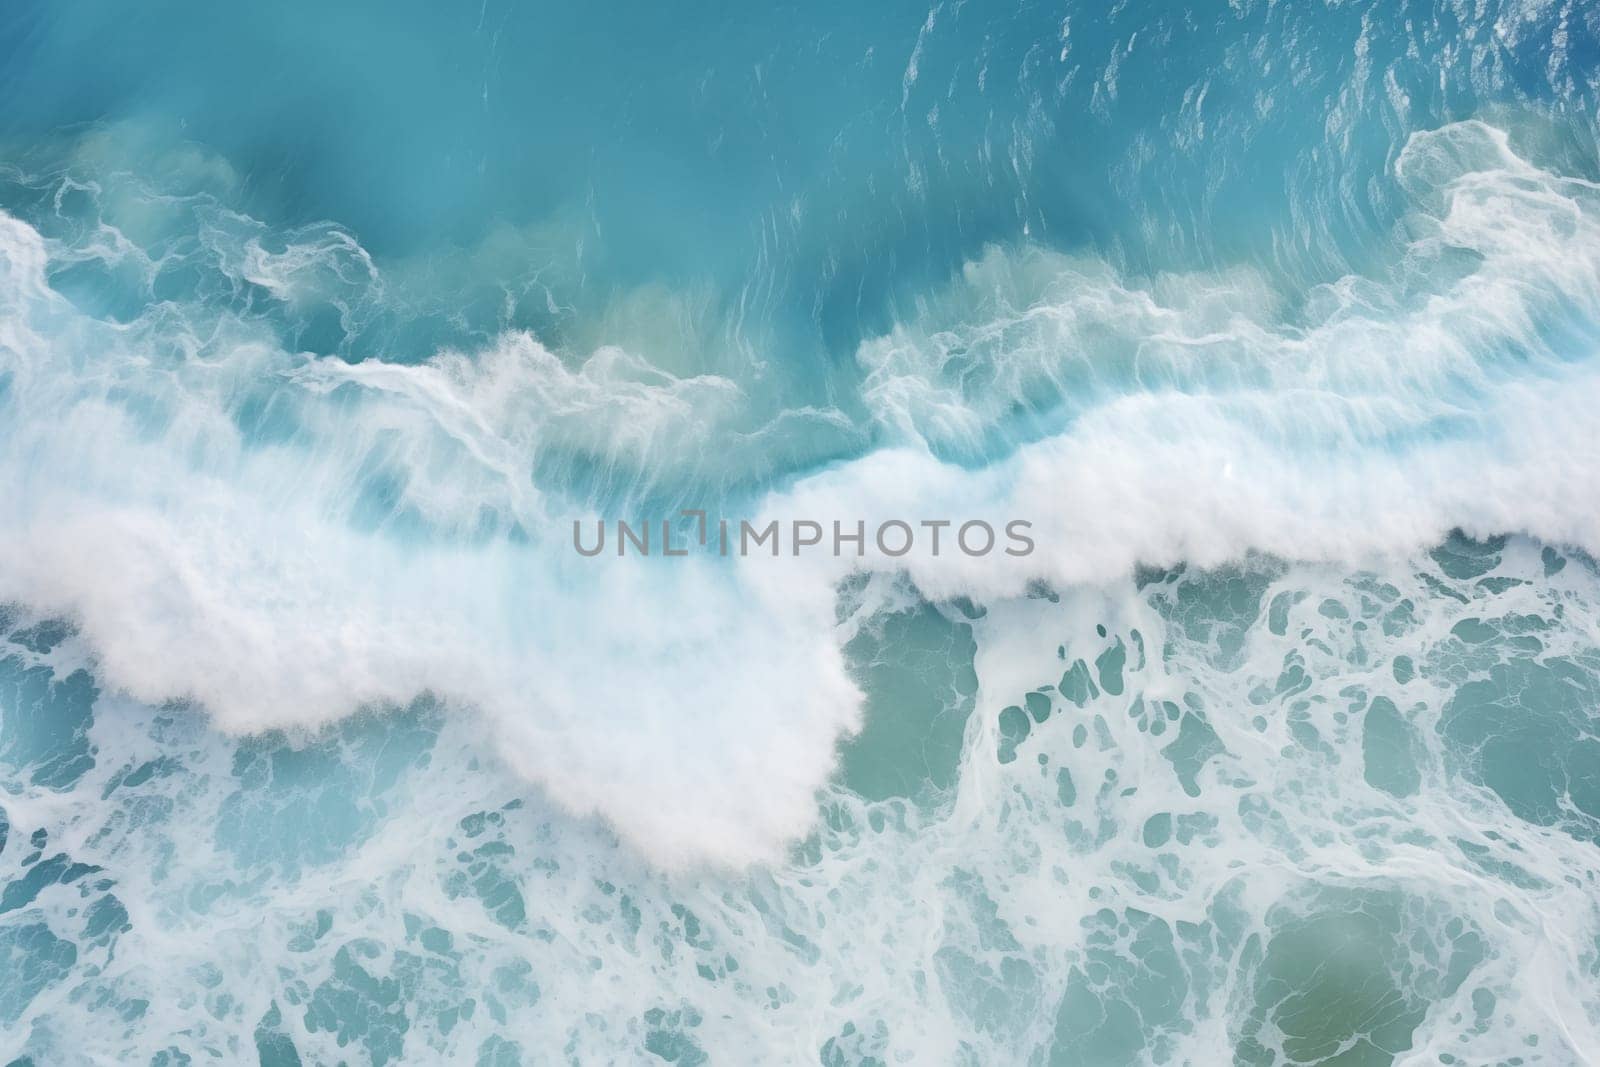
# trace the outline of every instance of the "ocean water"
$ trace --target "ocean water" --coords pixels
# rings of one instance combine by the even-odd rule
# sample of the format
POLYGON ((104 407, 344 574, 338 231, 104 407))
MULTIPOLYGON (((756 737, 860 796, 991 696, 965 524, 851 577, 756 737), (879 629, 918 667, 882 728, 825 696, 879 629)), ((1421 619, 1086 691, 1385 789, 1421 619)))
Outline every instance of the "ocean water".
POLYGON ((725 5, 533 0, 216 3, 11 0, 0 9, 0 1063, 345 1064, 1582 1064, 1600 1059, 1600 8, 1572 0, 1286 0, 725 5), (657 521, 686 507, 741 521, 1028 520, 1032 554, 580 556, 572 523, 657 521))

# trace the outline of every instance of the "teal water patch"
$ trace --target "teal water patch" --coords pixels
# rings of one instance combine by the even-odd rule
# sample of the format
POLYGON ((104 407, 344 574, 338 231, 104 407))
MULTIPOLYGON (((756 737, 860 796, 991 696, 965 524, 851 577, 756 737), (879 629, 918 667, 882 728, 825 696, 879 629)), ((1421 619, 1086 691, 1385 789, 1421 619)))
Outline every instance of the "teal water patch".
POLYGON ((978 684, 972 661, 976 650, 971 624, 951 609, 954 618, 932 605, 922 604, 873 620, 844 648, 854 675, 866 695, 863 727, 841 750, 840 773, 846 787, 873 801, 947 791, 954 785, 968 719, 978 684))
MULTIPOLYGON (((344 721, 315 741, 296 743, 280 734, 247 739, 234 752, 231 771, 237 789, 220 803, 214 836, 218 847, 231 854, 241 870, 271 869, 277 876, 294 880, 303 866, 329 863, 364 841, 387 813, 390 796, 401 776, 426 760, 437 731, 438 708, 425 701, 403 712, 387 715, 368 714, 344 721)), ((135 784, 151 771, 140 768, 120 781, 123 787, 135 784)))
POLYGON ((1468 777, 1492 789, 1517 816, 1541 825, 1557 826, 1592 841, 1600 834, 1600 742, 1592 732, 1596 707, 1600 707, 1600 658, 1585 662, 1559 657, 1540 659, 1515 654, 1509 660, 1488 665, 1484 678, 1461 685, 1443 711, 1439 728, 1447 743, 1447 751, 1468 777))
POLYGON ((77 961, 77 950, 72 942, 55 936, 45 923, 30 923, 23 925, 0 925, 0 971, 7 975, 6 981, 0 984, 0 1019, 9 1024, 17 1023, 34 999, 48 987, 63 981, 77 961))
POLYGON ((80 669, 59 674, 53 667, 35 660, 38 655, 46 654, 69 633, 61 623, 46 622, 10 634, 9 640, 16 651, 0 657, 0 760, 1 765, 41 786, 65 791, 77 782, 96 763, 89 736, 98 691, 90 674, 80 669))
POLYGON ((1085 919, 1086 943, 1082 964, 1072 969, 1054 1018, 1054 1035, 1048 1061, 1054 1067, 1089 1063, 1109 1065, 1160 1062, 1174 1055, 1175 1038, 1192 1026, 1191 979, 1186 959, 1209 957, 1216 950, 1209 924, 1180 923, 1177 930, 1157 917, 1133 909, 1123 914, 1104 909, 1085 919))
POLYGON ((1397 796, 1407 796, 1417 792, 1420 785, 1420 772, 1417 764, 1421 755, 1419 743, 1411 726, 1393 702, 1384 696, 1373 699, 1365 714, 1363 738, 1364 775, 1369 784, 1397 796))
POLYGON ((254 1034, 256 1051, 261 1067, 301 1067, 302 1062, 292 1039, 282 1031, 283 1018, 277 1004, 273 1003, 261 1020, 254 1034))
MULTIPOLYGON (((1162 754, 1170 761, 1185 793, 1192 797, 1201 793, 1200 775, 1209 761, 1225 751, 1223 744, 1205 717, 1198 700, 1194 700, 1191 707, 1180 713, 1177 738, 1162 750, 1162 754)), ((1168 718, 1175 706, 1168 704, 1168 718)))
POLYGON ((1508 539, 1501 537, 1477 542, 1456 530, 1445 543, 1434 550, 1431 555, 1444 574, 1453 579, 1471 579, 1487 574, 1500 564, 1508 539))
POLYGON ((1308 913, 1285 915, 1275 926, 1262 954, 1254 981, 1255 1000, 1243 1028, 1237 1059, 1246 1064, 1294 1064, 1385 1065, 1412 1048, 1414 1034, 1432 1004, 1455 993, 1485 956, 1483 937, 1459 919, 1396 893, 1334 894, 1316 902, 1308 913), (1260 1043, 1266 1032, 1276 1053, 1260 1043))
POLYGON ((373 973, 370 961, 384 953, 377 944, 360 939, 340 947, 334 957, 332 975, 313 991, 305 1015, 306 1030, 311 1033, 325 1032, 333 1035, 339 1049, 356 1042, 375 1066, 397 1061, 402 1055, 410 1020, 404 1000, 408 979, 414 980, 421 959, 408 953, 397 953, 394 959, 395 974, 373 973))
POLYGON ((502 839, 505 817, 502 812, 476 812, 463 818, 459 824, 462 851, 457 853, 463 864, 444 884, 451 897, 475 897, 492 921, 508 929, 524 929, 528 916, 527 903, 512 865, 516 862, 516 851, 502 839))
MULTIPOLYGON (((1261 602, 1272 582, 1274 570, 1270 564, 1247 569, 1229 570, 1207 575, 1202 580, 1185 580, 1181 569, 1166 576, 1155 588, 1154 600, 1171 623, 1191 644, 1205 649, 1210 660, 1225 670, 1238 666, 1248 632, 1261 615, 1261 602)), ((1280 593, 1271 604, 1271 622, 1274 632, 1282 633, 1286 625, 1287 609, 1296 594, 1280 593)))

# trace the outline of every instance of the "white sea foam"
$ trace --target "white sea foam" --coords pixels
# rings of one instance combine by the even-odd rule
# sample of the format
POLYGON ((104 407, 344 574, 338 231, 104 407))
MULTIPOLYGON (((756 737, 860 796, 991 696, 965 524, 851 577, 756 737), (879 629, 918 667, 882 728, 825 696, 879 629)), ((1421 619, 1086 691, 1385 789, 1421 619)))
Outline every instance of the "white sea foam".
POLYGON ((808 479, 767 502, 772 514, 1022 518, 1033 520, 1039 550, 1025 560, 910 557, 904 564, 929 595, 1013 596, 1038 578, 1067 586, 1127 572, 1139 563, 1218 565, 1254 549, 1288 558, 1356 562, 1422 550, 1456 527, 1477 534, 1520 530, 1557 542, 1600 550, 1600 469, 1590 460, 1600 446, 1600 376, 1591 360, 1600 313, 1600 192, 1592 183, 1552 176, 1514 155, 1503 132, 1478 122, 1414 136, 1398 159, 1397 175, 1418 203, 1403 256, 1387 285, 1351 277, 1312 293, 1305 302, 1309 325, 1289 326, 1259 278, 1162 278, 1150 290, 1131 289, 1108 269, 1032 250, 1015 259, 995 250, 969 269, 947 301, 931 301, 930 322, 914 322, 863 348, 868 400, 895 446, 808 479), (937 448, 974 445, 1018 407, 1075 407, 1064 428, 974 472, 939 461, 937 448))
POLYGON ((145 702, 193 698, 230 731, 319 726, 371 703, 403 703, 429 689, 491 718, 508 760, 574 810, 599 812, 666 862, 705 856, 736 862, 771 852, 810 824, 813 790, 831 769, 835 735, 853 725, 858 698, 832 638, 828 604, 754 604, 731 574, 705 566, 597 565, 553 550, 538 553, 505 537, 514 522, 545 538, 554 529, 531 484, 531 465, 565 419, 602 449, 668 445, 650 437, 680 419, 679 441, 709 425, 685 421, 681 391, 698 391, 697 416, 726 389, 715 382, 628 382, 628 357, 603 351, 572 373, 522 335, 474 363, 449 354, 420 369, 311 360, 277 351, 237 323, 218 322, 208 338, 184 338, 182 359, 162 366, 139 350, 149 334, 88 321, 46 288, 44 243, 20 222, 4 220, 6 403, 6 558, 0 598, 67 610, 81 623, 107 680, 145 702), (250 390, 264 382, 286 430, 280 442, 251 446, 234 420, 250 390), (374 482, 399 489, 364 522, 359 494, 374 482), (394 527, 409 508, 435 532, 421 541, 394 527), (486 539, 462 544, 459 535, 487 514, 486 539), (769 801, 754 808, 739 799, 759 788, 769 801), (697 739, 689 752, 674 742, 686 732, 697 739))
MULTIPOLYGON (((1518 530, 1600 551, 1599 388, 1580 323, 1600 321, 1600 212, 1593 185, 1551 175, 1516 157, 1499 130, 1469 122, 1413 138, 1396 168, 1416 207, 1402 257, 1384 277, 1344 280, 1288 309, 1247 273, 1216 280, 1164 278, 1143 289, 1103 268, 1031 251, 989 254, 929 313, 860 353, 884 447, 775 491, 762 510, 779 518, 1030 518, 1039 550, 1027 559, 578 560, 567 545, 571 516, 538 471, 550 459, 653 474, 712 458, 745 397, 727 378, 670 375, 615 347, 574 363, 518 333, 473 356, 445 353, 423 365, 353 364, 284 352, 265 329, 219 311, 164 305, 126 326, 88 317, 50 289, 46 274, 56 249, 20 221, 0 218, 0 536, 0 598, 73 614, 106 680, 144 702, 190 697, 231 731, 320 726, 369 703, 401 703, 426 690, 485 715, 507 761, 573 811, 595 812, 662 864, 769 858, 809 826, 839 738, 858 725, 860 699, 842 664, 832 587, 850 568, 907 569, 927 595, 1008 598, 1039 578, 1060 585, 1110 581, 1140 562, 1220 564, 1257 550, 1292 558, 1356 561, 1418 550, 1456 526, 1478 533, 1518 530), (1070 396, 1077 404, 1048 435, 1022 435, 980 470, 936 458, 998 428, 1014 405, 1049 407, 1070 396)), ((268 289, 315 283, 300 249, 248 267, 268 289)))
MULTIPOLYGON (((50 848, 105 867, 133 925, 109 943, 80 935, 76 970, 35 999, 23 1024, 0 1038, 28 1051, 155 1055, 180 1030, 200 1046, 247 1048, 271 1006, 305 1060, 348 1059, 352 1039, 418 1059, 468 1059, 491 1038, 562 1050, 581 1062, 634 1059, 650 1028, 708 1049, 759 1048, 769 1060, 802 1060, 828 1042, 891 1062, 1017 1062, 1047 1047, 1069 1062, 1123 1057, 1205 1065, 1230 1058, 1246 1033, 1270 1050, 1306 1044, 1273 1024, 1362 1038, 1417 1010, 1405 1063, 1439 1063, 1441 1053, 1571 1063, 1600 1048, 1600 1025, 1584 1002, 1596 923, 1594 848, 1557 828, 1514 817, 1490 790, 1462 779, 1441 728, 1460 656, 1478 670, 1501 661, 1504 649, 1463 645, 1452 632, 1481 618, 1535 622, 1544 648, 1526 661, 1592 658, 1600 583, 1576 560, 1551 577, 1536 545, 1514 540, 1488 573, 1498 584, 1449 577, 1426 558, 1365 576, 1309 565, 1246 570, 1220 582, 1195 574, 1135 590, 1130 582, 995 605, 975 626, 978 685, 953 799, 932 807, 829 790, 812 851, 770 868, 664 877, 594 827, 566 819, 501 768, 482 765, 483 724, 448 712, 346 725, 297 764, 284 745, 244 750, 185 713, 99 698, 91 736, 102 757, 67 793, 38 788, 5 797, 14 833, 49 824, 50 848), (1051 709, 1010 762, 997 762, 1001 708, 1056 682, 1077 658, 1092 664, 1119 645, 1127 652, 1118 692, 1049 696, 1051 709), (1397 796, 1366 777, 1364 704, 1381 695, 1402 710, 1416 784, 1397 796), (72 1026, 97 1010, 91 991, 150 1004, 113 1027, 72 1026), (1217 743, 1198 758, 1183 755, 1191 708, 1202 708, 1217 743), (1316 924, 1266 970, 1273 939, 1316 924), (195 973, 222 978, 196 1012, 195 973), (1398 678, 1400 660, 1433 668, 1398 678)), ((30 913, 75 936, 90 895, 53 885, 30 913)), ((75 666, 71 641, 52 654, 59 678, 75 666)))

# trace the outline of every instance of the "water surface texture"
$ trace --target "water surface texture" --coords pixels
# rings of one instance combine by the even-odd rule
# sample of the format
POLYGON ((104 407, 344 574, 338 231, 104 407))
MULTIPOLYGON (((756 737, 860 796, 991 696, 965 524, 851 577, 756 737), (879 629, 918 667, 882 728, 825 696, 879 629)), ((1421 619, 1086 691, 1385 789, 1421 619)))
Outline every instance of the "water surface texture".
POLYGON ((1600 8, 1573 0, 772 4, 409 0, 255 4, 13 0, 0 7, 0 1062, 20 1064, 1105 1064, 1576 1064, 1600 1060, 1600 8), (688 506, 735 519, 1031 521, 1031 555, 580 557, 572 522, 661 520, 688 506))

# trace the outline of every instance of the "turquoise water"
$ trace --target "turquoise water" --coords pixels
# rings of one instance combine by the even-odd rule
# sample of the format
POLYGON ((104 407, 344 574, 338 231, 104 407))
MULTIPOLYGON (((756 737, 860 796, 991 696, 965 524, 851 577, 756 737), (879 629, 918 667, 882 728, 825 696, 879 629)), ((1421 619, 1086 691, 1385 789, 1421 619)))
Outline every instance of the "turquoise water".
POLYGON ((1600 1058, 1600 125, 1600 20, 1576 2, 840 5, 283 3, 269 6, 10 2, 0 22, 0 1063, 1577 1064, 1600 1058), (658 520, 686 506, 748 521, 1029 520, 1033 554, 585 558, 571 550, 573 520, 658 520))

